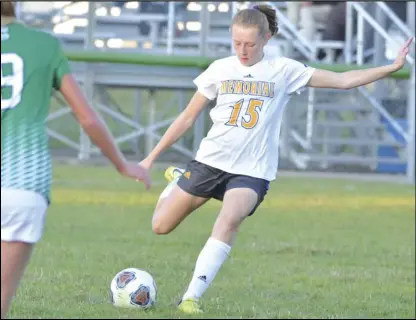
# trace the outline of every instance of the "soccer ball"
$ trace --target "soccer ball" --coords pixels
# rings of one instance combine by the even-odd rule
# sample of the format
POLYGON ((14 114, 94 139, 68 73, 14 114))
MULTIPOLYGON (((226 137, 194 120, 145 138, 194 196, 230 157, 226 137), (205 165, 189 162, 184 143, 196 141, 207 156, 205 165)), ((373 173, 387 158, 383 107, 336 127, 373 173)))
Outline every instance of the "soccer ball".
POLYGON ((153 306, 156 302, 157 288, 153 278, 150 274, 145 271, 134 268, 128 268, 121 271, 112 279, 110 291, 111 299, 112 304, 117 307, 134 308, 148 309, 153 306))

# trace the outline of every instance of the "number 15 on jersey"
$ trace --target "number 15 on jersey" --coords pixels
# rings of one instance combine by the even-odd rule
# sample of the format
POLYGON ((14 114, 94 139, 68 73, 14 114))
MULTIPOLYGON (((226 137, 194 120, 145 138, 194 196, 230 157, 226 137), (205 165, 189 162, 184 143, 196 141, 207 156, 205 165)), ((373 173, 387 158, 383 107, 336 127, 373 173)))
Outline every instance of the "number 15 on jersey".
MULTIPOLYGON (((264 101, 259 99, 251 99, 248 101, 248 105, 246 113, 242 117, 241 122, 241 126, 246 129, 253 129, 257 124, 259 120, 259 112, 262 109, 264 101)), ((245 101, 246 100, 242 99, 231 106, 232 109, 230 118, 225 125, 230 126, 238 127, 239 126, 238 122, 242 107, 245 101)))

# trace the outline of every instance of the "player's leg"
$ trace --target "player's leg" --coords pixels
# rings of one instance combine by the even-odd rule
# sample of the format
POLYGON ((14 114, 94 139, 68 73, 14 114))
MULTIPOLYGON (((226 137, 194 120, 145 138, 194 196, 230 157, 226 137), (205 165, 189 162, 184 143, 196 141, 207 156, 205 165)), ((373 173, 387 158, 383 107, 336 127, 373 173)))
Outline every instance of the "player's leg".
POLYGON ((30 258, 33 247, 33 244, 21 242, 11 242, 1 241, 1 319, 5 319, 12 301, 30 258))
POLYGON ((198 257, 192 279, 186 292, 179 306, 181 310, 187 313, 198 313, 202 312, 198 305, 198 301, 207 289, 221 267, 226 260, 229 254, 236 235, 240 226, 247 216, 251 215, 262 201, 268 189, 268 182, 264 180, 242 176, 235 176, 227 185, 226 191, 223 200, 223 205, 220 213, 216 221, 211 235, 198 257))
POLYGON ((186 170, 181 168, 171 166, 171 167, 167 168, 165 172, 165 177, 168 182, 169 182, 161 194, 157 203, 155 211, 157 211, 159 207, 161 207, 163 203, 170 194, 180 178, 185 171, 186 170))
POLYGON ((35 243, 39 241, 43 232, 43 228, 47 207, 47 201, 40 195, 33 192, 2 188, 1 191, 1 290, 1 319, 5 318, 30 258, 35 243))
POLYGON ((209 190, 205 186, 210 184, 210 180, 209 173, 206 169, 203 164, 195 161, 191 161, 185 170, 177 168, 171 167, 166 170, 165 176, 170 182, 161 195, 155 210, 152 221, 152 229, 157 234, 167 234, 174 230, 189 214, 204 204, 211 198, 209 190))
POLYGON ((169 195, 159 201, 153 216, 152 223, 152 228, 155 233, 159 235, 169 234, 171 232, 190 214, 209 200, 209 198, 204 198, 195 196, 183 190, 176 184, 172 188, 169 195))
POLYGON ((215 223, 211 236, 206 243, 199 255, 197 259, 192 279, 179 305, 179 309, 184 312, 190 314, 203 312, 198 305, 198 301, 207 289, 221 267, 228 257, 231 250, 233 240, 242 222, 254 208, 258 200, 257 194, 252 189, 232 189, 225 193, 223 205, 219 215, 215 223))

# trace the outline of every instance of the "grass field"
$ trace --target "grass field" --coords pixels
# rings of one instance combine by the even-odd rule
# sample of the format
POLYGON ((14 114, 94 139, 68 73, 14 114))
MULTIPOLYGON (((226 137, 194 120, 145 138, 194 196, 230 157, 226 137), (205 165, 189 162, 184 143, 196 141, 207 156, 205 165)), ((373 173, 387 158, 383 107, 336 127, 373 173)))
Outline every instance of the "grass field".
MULTIPOLYGON (((205 295, 201 305, 206 311, 202 318, 415 318, 415 207, 414 188, 395 184, 300 178, 280 178, 273 184, 265 201, 256 214, 245 222, 230 257, 205 295)), ((220 202, 212 201, 189 217, 175 232, 167 236, 155 236, 151 230, 152 209, 164 184, 161 172, 154 171, 155 186, 147 193, 142 185, 122 179, 107 167, 72 167, 60 165, 55 168, 52 206, 49 212, 45 235, 34 255, 10 314, 13 318, 189 318, 177 312, 174 306, 189 283, 196 258, 207 239, 220 206, 220 202), (127 267, 135 267, 149 271, 154 277, 159 289, 156 309, 147 312, 114 308, 109 302, 109 284, 114 274, 127 267)))

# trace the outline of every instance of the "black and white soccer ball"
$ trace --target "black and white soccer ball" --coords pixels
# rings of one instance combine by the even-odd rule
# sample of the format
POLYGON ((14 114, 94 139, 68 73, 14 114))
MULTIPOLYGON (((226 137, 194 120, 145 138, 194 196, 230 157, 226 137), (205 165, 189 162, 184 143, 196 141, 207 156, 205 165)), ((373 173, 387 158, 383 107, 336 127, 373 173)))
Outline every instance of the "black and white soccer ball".
POLYGON ((148 272, 134 268, 128 268, 118 272, 112 280, 110 290, 111 300, 112 304, 117 307, 132 308, 148 309, 154 306, 156 302, 157 288, 154 279, 148 272))

